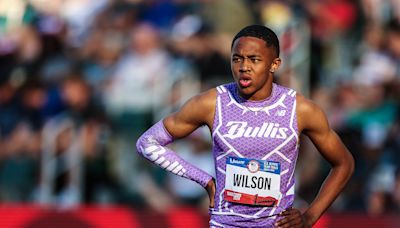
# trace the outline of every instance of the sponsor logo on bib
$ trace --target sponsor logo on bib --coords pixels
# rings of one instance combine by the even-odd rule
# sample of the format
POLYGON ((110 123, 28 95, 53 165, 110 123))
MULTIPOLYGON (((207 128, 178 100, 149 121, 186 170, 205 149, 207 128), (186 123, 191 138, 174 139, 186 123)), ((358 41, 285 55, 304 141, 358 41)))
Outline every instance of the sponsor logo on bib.
POLYGON ((259 171, 260 167, 259 163, 255 160, 251 160, 251 162, 250 160, 247 166, 248 170, 252 173, 257 173, 255 172, 259 171))

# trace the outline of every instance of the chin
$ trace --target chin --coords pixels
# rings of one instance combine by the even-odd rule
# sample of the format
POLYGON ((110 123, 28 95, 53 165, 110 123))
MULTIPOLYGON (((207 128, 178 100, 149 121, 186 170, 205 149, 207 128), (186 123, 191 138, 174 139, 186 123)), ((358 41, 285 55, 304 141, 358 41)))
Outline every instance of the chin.
POLYGON ((238 86, 238 89, 239 93, 243 96, 247 96, 245 97, 251 96, 254 92, 254 90, 250 87, 245 87, 245 88, 238 86))

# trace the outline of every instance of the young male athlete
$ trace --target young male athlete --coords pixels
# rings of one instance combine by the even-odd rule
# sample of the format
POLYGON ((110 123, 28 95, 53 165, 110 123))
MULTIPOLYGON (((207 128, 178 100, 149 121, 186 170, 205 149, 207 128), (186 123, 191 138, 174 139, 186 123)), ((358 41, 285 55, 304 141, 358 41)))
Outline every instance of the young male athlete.
POLYGON ((352 174, 354 166, 354 159, 334 131, 330 128, 325 115, 319 107, 293 90, 273 83, 273 75, 282 62, 279 56, 279 42, 275 33, 265 26, 252 25, 244 28, 235 36, 232 43, 231 66, 234 82, 216 87, 192 98, 178 111, 158 122, 141 136, 137 143, 137 149, 141 155, 168 171, 197 182, 207 190, 210 198, 210 227, 311 227, 331 204, 341 191, 352 174), (307 135, 315 145, 321 154, 331 165, 331 170, 318 194, 307 210, 303 213, 292 207, 294 199, 294 176, 295 166, 298 155, 299 137, 301 133, 307 135), (166 146, 175 139, 184 137, 203 125, 207 126, 211 131, 216 174, 216 183, 210 175, 183 160, 166 146))

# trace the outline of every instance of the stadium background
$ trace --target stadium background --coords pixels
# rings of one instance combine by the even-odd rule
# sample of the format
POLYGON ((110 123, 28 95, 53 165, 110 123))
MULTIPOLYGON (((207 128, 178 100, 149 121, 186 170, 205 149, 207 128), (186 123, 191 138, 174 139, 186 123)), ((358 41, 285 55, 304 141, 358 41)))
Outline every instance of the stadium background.
MULTIPOLYGON (((281 41, 283 65, 276 75, 276 81, 296 89, 323 107, 333 128, 337 131, 356 159, 356 171, 348 185, 316 227, 400 227, 400 111, 400 0, 285 0, 277 1, 253 0, 0 0, 0 227, 207 227, 207 198, 203 189, 189 182, 166 173, 138 157, 135 151, 135 141, 140 134, 153 123, 174 110, 194 94, 230 80, 229 55, 232 36, 244 25, 259 23, 267 25, 277 32, 281 41)), ((297 171, 296 207, 305 208, 314 197, 329 168, 308 140, 303 138, 297 171)), ((180 140, 172 145, 184 158, 210 173, 214 172, 210 151, 209 134, 206 129, 200 129, 184 140, 180 140)))

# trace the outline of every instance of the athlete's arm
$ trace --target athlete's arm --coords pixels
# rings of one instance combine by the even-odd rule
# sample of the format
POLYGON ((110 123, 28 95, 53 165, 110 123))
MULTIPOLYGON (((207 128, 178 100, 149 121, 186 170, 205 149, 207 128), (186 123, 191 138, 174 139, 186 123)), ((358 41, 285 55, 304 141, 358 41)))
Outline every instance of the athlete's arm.
POLYGON ((309 207, 303 214, 303 220, 305 227, 311 227, 316 222, 332 203, 340 193, 351 176, 354 169, 354 160, 352 156, 336 133, 330 128, 327 118, 322 109, 309 100, 298 94, 297 101, 297 112, 299 133, 301 132, 308 136, 320 153, 331 165, 331 170, 320 189, 318 194, 309 207))
POLYGON ((216 94, 215 89, 213 89, 194 97, 187 102, 181 109, 155 124, 140 137, 137 142, 137 147, 138 153, 150 161, 170 172, 197 182, 209 191, 208 187, 212 181, 212 177, 208 174, 187 162, 180 157, 173 151, 166 146, 176 138, 181 138, 187 136, 200 126, 205 125, 212 127, 213 117, 214 115, 216 94))

